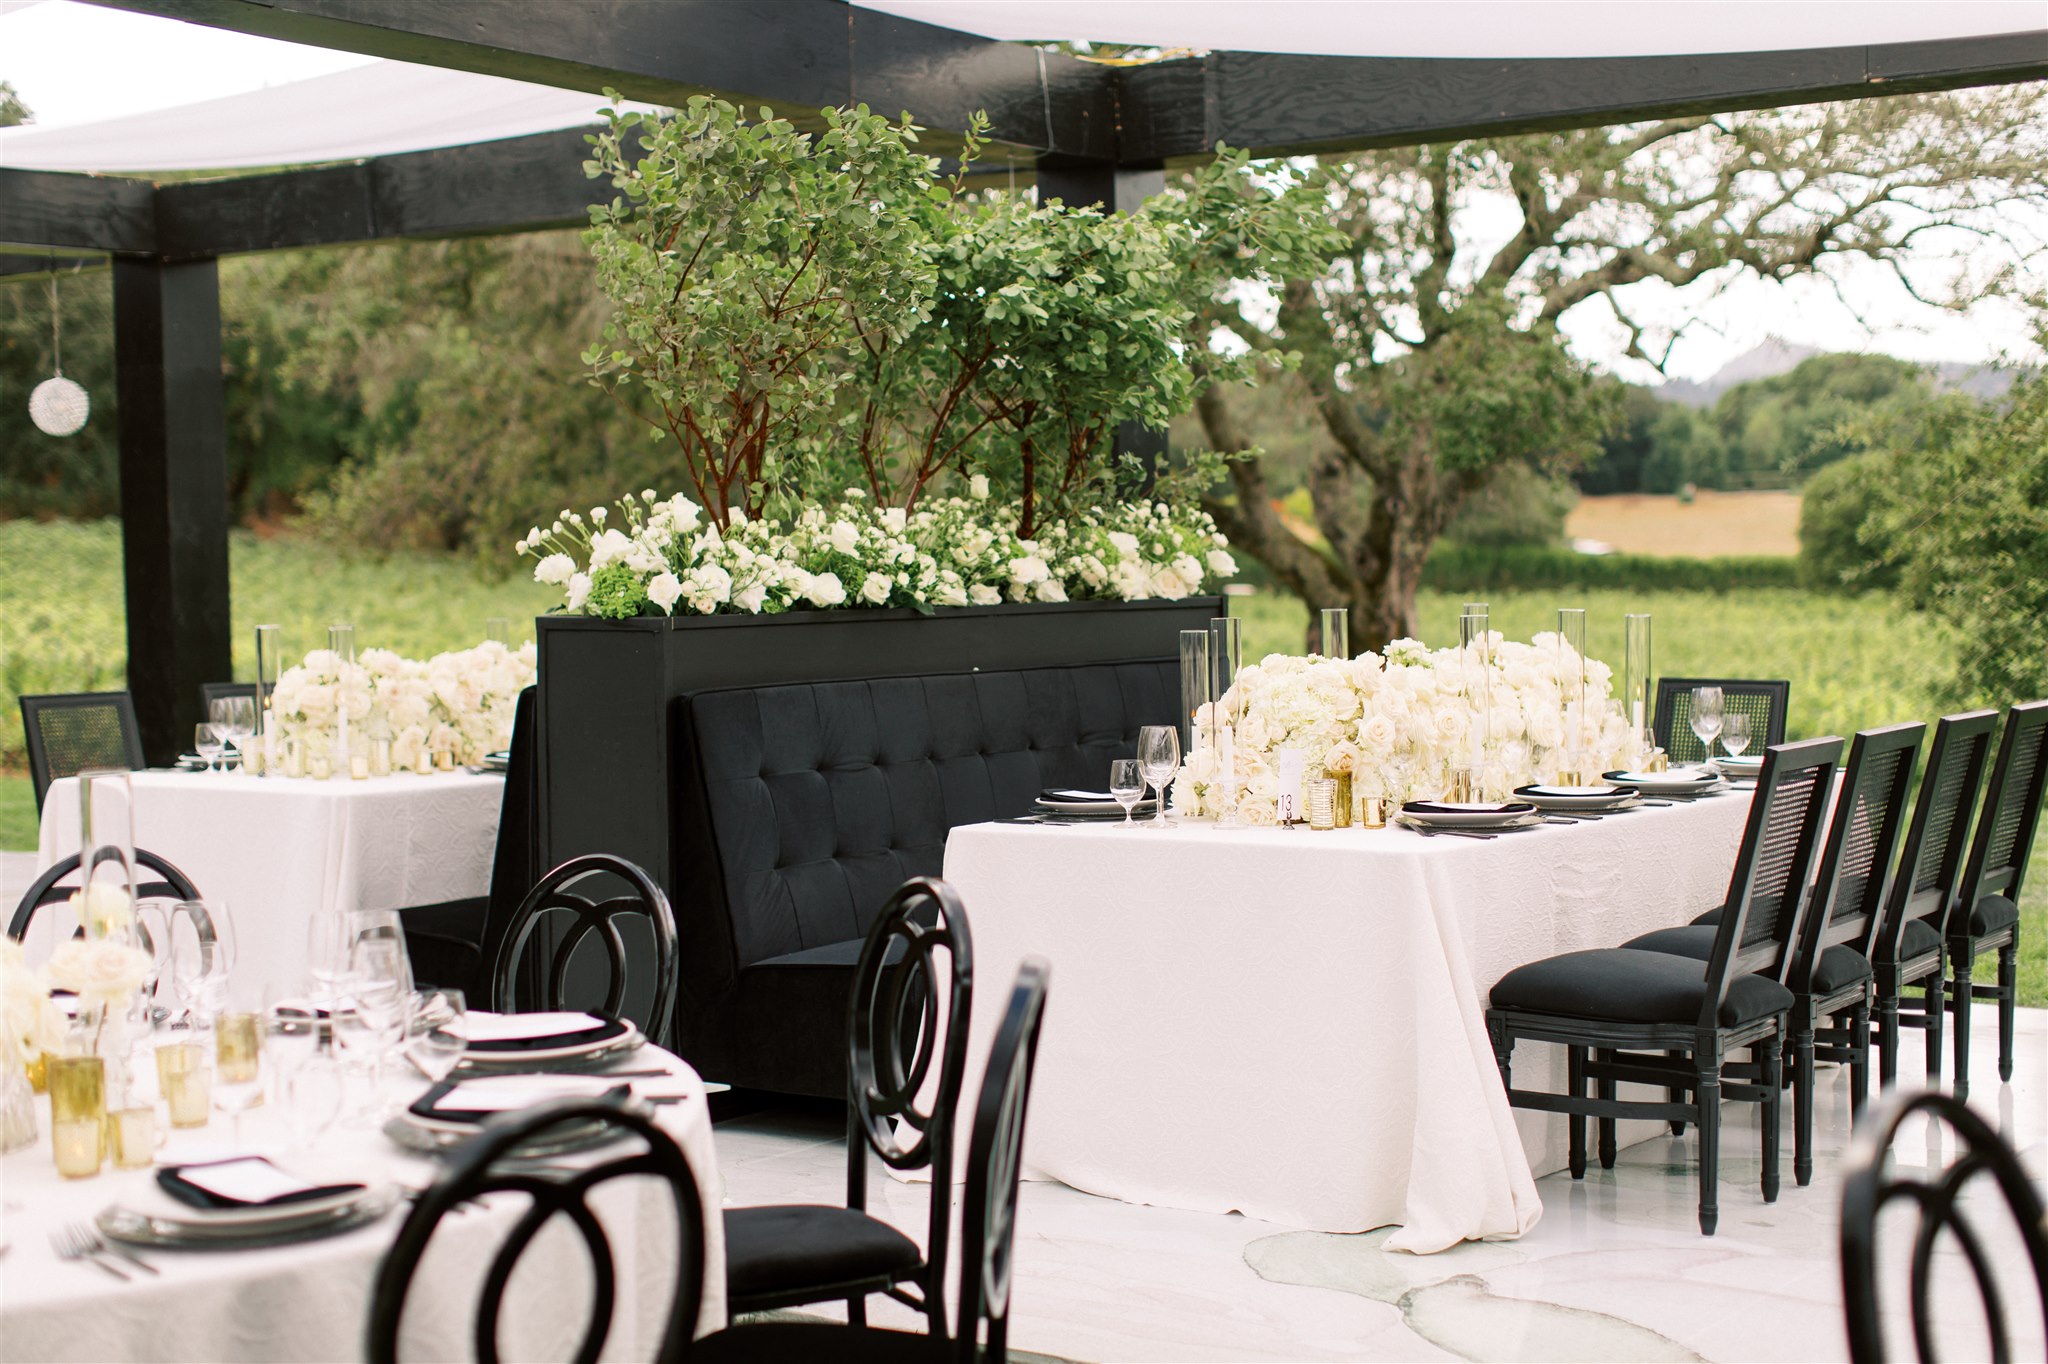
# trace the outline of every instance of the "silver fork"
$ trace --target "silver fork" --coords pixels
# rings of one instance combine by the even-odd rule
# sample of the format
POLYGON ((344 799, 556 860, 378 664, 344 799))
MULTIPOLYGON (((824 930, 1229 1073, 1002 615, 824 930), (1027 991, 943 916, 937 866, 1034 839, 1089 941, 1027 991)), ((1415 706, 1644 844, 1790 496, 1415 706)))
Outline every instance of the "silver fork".
POLYGON ((51 1232, 50 1239, 53 1248, 62 1259, 90 1263, 125 1283, 131 1277, 117 1265, 101 1257, 97 1245, 97 1237, 86 1239, 78 1235, 81 1229, 78 1224, 67 1224, 51 1232))
POLYGON ((111 1241, 92 1223, 88 1221, 73 1224, 74 1229, 83 1242, 90 1245, 94 1254, 110 1254, 152 1275, 156 1275, 161 1272, 152 1264, 124 1245, 111 1241))

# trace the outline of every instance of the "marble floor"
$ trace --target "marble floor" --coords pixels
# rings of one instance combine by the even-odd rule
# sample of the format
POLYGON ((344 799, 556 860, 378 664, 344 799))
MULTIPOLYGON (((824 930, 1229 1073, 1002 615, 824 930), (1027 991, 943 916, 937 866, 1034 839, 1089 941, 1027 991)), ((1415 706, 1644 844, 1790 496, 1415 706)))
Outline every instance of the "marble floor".
MULTIPOLYGON (((1538 1181, 1546 1213, 1532 1233, 1514 1242, 1470 1244, 1426 1258, 1380 1250, 1385 1231, 1346 1236, 1298 1231, 1250 1219, 1123 1204, 1048 1182, 1025 1185, 1019 1215, 1011 1337, 1014 1351, 1071 1361, 1570 1360, 1806 1361, 1846 1359, 1836 1252, 1841 1162, 1848 1135, 1848 1075, 1828 1068, 1817 1098, 1816 1176, 1803 1190, 1792 1182, 1788 1110, 1783 1194, 1772 1206, 1760 1200, 1753 1105, 1728 1105, 1717 1236, 1697 1234, 1694 1139, 1659 1137, 1625 1149, 1614 1171, 1592 1168, 1580 1183, 1561 1173, 1538 1181)), ((828 1111, 775 1112, 721 1122, 716 1141, 729 1203, 844 1200, 844 1125, 828 1111)), ((2048 1010, 2021 1010, 2014 1082, 1996 1083, 1994 1011, 1980 1005, 1974 1025, 1973 1105, 2017 1147, 2038 1184, 2048 1173, 2048 1010)), ((871 1209, 921 1240, 928 1190, 885 1178, 878 1165, 870 1178, 871 1209)), ((2017 1358, 2043 1358, 2040 1320, 2021 1301, 2010 1309, 2017 1358)), ((1936 1164, 1949 1157, 1917 1126, 1901 1132, 1901 1164, 1936 1164)), ((1923 1079, 1918 1035, 1909 1036, 1900 1081, 1914 1087, 1923 1079)), ((910 1312, 877 1299, 873 1320, 913 1324, 910 1312)), ((2026 1277, 2017 1245, 1998 1250, 2002 1267, 2026 1277)), ((1963 1337, 1952 1358, 1982 1357, 1963 1337)))

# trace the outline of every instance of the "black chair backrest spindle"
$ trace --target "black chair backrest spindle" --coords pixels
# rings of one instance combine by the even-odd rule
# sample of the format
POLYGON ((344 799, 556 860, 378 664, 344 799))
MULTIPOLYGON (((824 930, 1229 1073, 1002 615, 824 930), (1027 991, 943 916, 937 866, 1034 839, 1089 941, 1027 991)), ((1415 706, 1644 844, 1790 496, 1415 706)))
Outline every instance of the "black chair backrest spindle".
POLYGON ((521 1008, 517 978, 521 957, 545 919, 562 910, 574 916, 573 925, 553 939, 542 998, 532 1006, 543 1010, 568 1008, 568 975, 578 948, 593 935, 605 946, 609 969, 603 1012, 614 1019, 623 1013, 628 975, 628 956, 617 920, 640 916, 649 922, 655 945, 653 1004, 644 1035, 660 1045, 671 1031, 678 953, 673 915, 666 896, 641 867, 609 854, 591 854, 571 859, 550 871, 522 902, 497 950, 491 974, 493 1009, 513 1012, 521 1008), (627 893, 600 900, 572 888, 594 878, 602 885, 624 881, 627 893))
POLYGON ((131 695, 124 692, 24 695, 19 698, 37 810, 41 809, 51 783, 96 768, 139 770, 145 766, 139 727, 131 695))
MULTIPOLYGON (((2009 1327, 2025 1304, 2004 1294, 1983 1233, 1983 1214, 1996 1211, 1994 1192, 2001 1199, 2030 1260, 2035 1306, 2043 1332, 2048 1334, 2048 1211, 2013 1149, 1964 1102, 1940 1091, 1896 1095, 1859 1123, 1843 1191, 1840 1231, 1840 1261, 1851 1359, 1857 1364, 1879 1364, 1888 1358, 1880 1299, 1880 1214, 1895 1201, 1918 1210, 1914 1225, 1896 1227, 1901 1247, 1910 1242, 1910 1307, 1915 1352, 1922 1361, 1936 1360, 1935 1315, 1952 1325, 1962 1313, 1953 1291, 1934 1292, 1935 1262, 1944 1242, 1958 1248, 1975 1281, 1992 1361, 2005 1364, 2013 1358, 2009 1327), (1902 1125, 1917 1115, 1947 1128, 1960 1143, 1959 1157, 1943 1171, 1892 1165, 1891 1149, 1902 1125), (1977 1194, 1971 1181, 1988 1174, 1991 1187, 1977 1194)), ((2006 1287, 2017 1288, 2020 1275, 2008 1273, 2006 1287)))
POLYGON ((1005 1359, 1015 1222, 1025 1123, 1050 970, 1043 958, 1026 958, 1019 971, 984 1074, 971 1131, 966 1188, 963 1200, 958 1345, 959 1364, 1005 1359))
POLYGON ((1690 727, 1693 688, 1715 686, 1723 691, 1724 713, 1743 713, 1751 719, 1750 754, 1783 743, 1789 695, 1789 681, 1698 678, 1662 678, 1657 685, 1653 725, 1657 741, 1674 763, 1702 762, 1706 750, 1690 727))
POLYGON ((1700 1027, 1714 1029, 1730 983, 1739 973, 1763 973, 1782 983, 1787 980, 1813 863, 1819 844, 1819 828, 1842 745, 1838 738, 1822 738, 1767 748, 1710 960, 1700 1027))
POLYGON ((608 1100, 564 1100, 492 1120, 452 1154, 449 1169, 417 1200, 377 1270, 367 1331, 367 1354, 374 1364, 396 1364, 404 1310, 416 1271, 440 1222, 468 1202, 491 1193, 524 1193, 531 1201, 499 1248, 486 1275, 474 1325, 475 1357, 486 1364, 497 1362, 499 1317, 509 1282, 521 1256, 549 1220, 564 1218, 583 1238, 594 1276, 591 1316, 575 1356, 576 1364, 595 1364, 609 1335, 619 1272, 603 1227, 588 1201, 593 1188, 620 1177, 649 1176, 665 1181, 677 1220, 672 1295, 662 1339, 653 1359, 662 1364, 685 1360, 702 1305, 705 1231, 700 1191, 686 1157, 673 1139, 647 1116, 608 1100), (505 1159, 551 1135, 612 1128, 620 1138, 638 1138, 628 1152, 573 1170, 547 1170, 528 1163, 507 1166, 505 1159))
POLYGON ((1986 788, 1982 812, 1955 903, 1950 932, 1961 932, 1977 902, 1985 896, 2000 895, 2018 901, 2043 803, 2044 788, 2048 788, 2048 699, 2011 706, 1994 768, 1986 788))
MULTIPOLYGON (((964 1072, 972 999, 972 948, 966 913, 953 889, 938 878, 916 877, 904 882, 885 904, 864 941, 849 999, 848 1048, 849 1102, 848 1207, 865 1209, 868 1150, 896 1170, 932 1169, 932 1188, 950 1188, 955 1118, 964 1072)), ((943 1285, 951 1213, 945 1199, 933 1199, 926 1248, 926 1291, 933 1296, 935 1331, 943 1330, 943 1285)))
POLYGON ((1874 960, 1897 961, 1908 921, 1933 917, 1938 932, 1962 871, 1972 808, 1987 764, 1990 742, 1998 720, 1997 711, 1987 709, 1940 717, 1882 921, 1867 953, 1874 960))
POLYGON ((1926 725, 1914 722, 1859 732, 1854 736, 1835 807, 1835 812, 1814 884, 1814 903, 1806 916, 1795 971, 1797 989, 1810 993, 1822 950, 1841 943, 1866 945, 1889 894, 1894 853, 1902 836, 1906 803, 1926 725))

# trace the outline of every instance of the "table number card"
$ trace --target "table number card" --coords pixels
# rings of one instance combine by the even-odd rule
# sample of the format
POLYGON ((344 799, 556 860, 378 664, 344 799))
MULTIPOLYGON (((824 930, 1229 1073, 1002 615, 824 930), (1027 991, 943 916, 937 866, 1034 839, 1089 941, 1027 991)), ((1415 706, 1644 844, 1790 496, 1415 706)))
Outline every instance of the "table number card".
POLYGON ((1277 756, 1277 822, 1283 825, 1291 825, 1301 817, 1301 791, 1304 769, 1304 754, 1298 749, 1282 749, 1277 756))

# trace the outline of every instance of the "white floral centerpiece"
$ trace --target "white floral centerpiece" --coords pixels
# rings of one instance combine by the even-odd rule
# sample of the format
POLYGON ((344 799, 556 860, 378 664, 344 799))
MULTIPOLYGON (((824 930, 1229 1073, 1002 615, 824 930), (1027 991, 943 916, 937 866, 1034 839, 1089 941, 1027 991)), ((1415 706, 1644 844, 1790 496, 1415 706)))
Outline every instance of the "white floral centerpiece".
POLYGON ((280 739, 300 743, 325 755, 337 743, 345 716, 352 736, 391 744, 391 764, 402 771, 417 768, 421 757, 447 753, 466 765, 480 762, 485 754, 509 744, 517 697, 536 677, 536 650, 531 640, 516 650, 491 640, 472 648, 443 653, 424 661, 407 659, 390 650, 365 649, 351 665, 327 649, 311 651, 302 663, 282 672, 271 700, 280 739))
POLYGON ((1569 730, 1577 732, 1586 762, 1597 770, 1626 761, 1631 738, 1625 721, 1608 706, 1612 675, 1608 664, 1579 657, 1548 631, 1526 644, 1491 636, 1489 666, 1457 648, 1434 650, 1407 638, 1349 660, 1273 655, 1242 669, 1222 704, 1225 717, 1243 709, 1227 750, 1210 745, 1215 707, 1206 707, 1195 716, 1200 746, 1186 758, 1174 790, 1175 807, 1194 815, 1214 815, 1234 803, 1240 821, 1271 825, 1278 816, 1278 756, 1284 749, 1302 752, 1305 769, 1350 773, 1363 791, 1378 791, 1394 799, 1441 796, 1453 766, 1476 764, 1485 790, 1501 794, 1556 767, 1569 730), (1234 753, 1236 799, 1224 788, 1223 751, 1234 753), (1583 704, 1576 692, 1582 662, 1585 683, 1583 704))
POLYGON ((1152 502, 1097 507, 1030 540, 1014 533, 1015 510, 991 501, 986 478, 970 478, 967 497, 922 499, 914 510, 876 506, 860 489, 848 489, 834 507, 808 506, 788 525, 749 519, 736 510, 723 528, 706 519, 700 506, 680 494, 661 501, 651 489, 585 516, 568 509, 546 529, 535 527, 515 544, 515 551, 536 560, 535 580, 563 589, 565 611, 614 619, 653 614, 772 614, 794 609, 874 606, 917 609, 1078 600, 1180 599, 1237 570, 1224 538, 1200 509, 1152 502))
POLYGON ((4 1060, 19 1069, 38 1060, 43 1053, 58 1049, 67 1023, 64 1013, 50 998, 49 985, 37 971, 27 965, 22 945, 10 938, 0 937, 0 1045, 5 1045, 4 1060))

